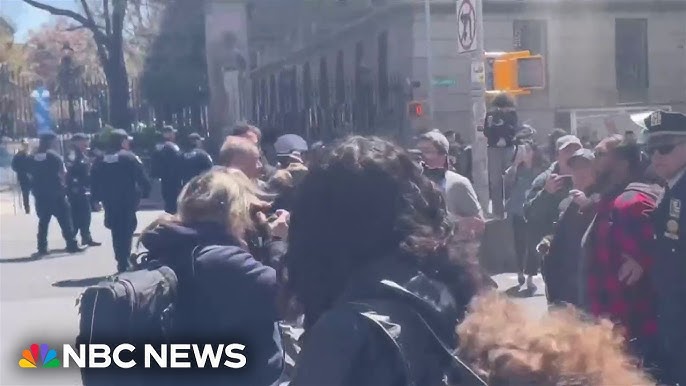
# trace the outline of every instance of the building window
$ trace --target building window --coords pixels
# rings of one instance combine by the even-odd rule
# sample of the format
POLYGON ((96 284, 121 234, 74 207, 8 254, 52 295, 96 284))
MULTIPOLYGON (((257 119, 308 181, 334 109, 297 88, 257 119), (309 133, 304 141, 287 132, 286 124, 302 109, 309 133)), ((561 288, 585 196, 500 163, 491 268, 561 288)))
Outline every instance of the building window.
POLYGON ((648 65, 648 52, 647 19, 618 19, 615 20, 615 55, 616 85, 620 102, 637 102, 644 101, 647 97, 647 90, 649 86, 648 65))
POLYGON ((329 84, 328 73, 327 60, 325 56, 320 59, 319 76, 319 102, 322 107, 329 107, 329 84))
POLYGON ((339 103, 345 103, 345 83, 344 60, 344 54, 342 50, 340 50, 337 55, 336 72, 335 84, 336 88, 336 101, 339 103))
POLYGON ((378 89, 379 99, 382 106, 385 106, 388 101, 389 92, 388 73, 388 33, 385 31, 378 36, 378 89))

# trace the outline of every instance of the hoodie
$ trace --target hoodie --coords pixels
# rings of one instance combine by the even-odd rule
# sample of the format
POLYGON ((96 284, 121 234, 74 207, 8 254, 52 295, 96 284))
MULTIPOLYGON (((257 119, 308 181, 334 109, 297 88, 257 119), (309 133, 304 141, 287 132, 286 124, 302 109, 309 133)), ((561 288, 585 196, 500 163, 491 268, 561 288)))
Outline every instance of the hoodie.
POLYGON ((141 242, 153 257, 173 268, 179 278, 178 316, 175 320, 176 336, 182 341, 232 344, 239 343, 244 345, 247 364, 242 370, 230 370, 226 373, 207 372, 192 374, 192 379, 174 377, 181 384, 208 385, 214 384, 231 385, 271 385, 279 378, 283 367, 283 357, 276 304, 277 283, 275 270, 260 263, 249 253, 237 246, 238 242, 217 225, 205 223, 188 225, 163 224, 141 235, 141 242))

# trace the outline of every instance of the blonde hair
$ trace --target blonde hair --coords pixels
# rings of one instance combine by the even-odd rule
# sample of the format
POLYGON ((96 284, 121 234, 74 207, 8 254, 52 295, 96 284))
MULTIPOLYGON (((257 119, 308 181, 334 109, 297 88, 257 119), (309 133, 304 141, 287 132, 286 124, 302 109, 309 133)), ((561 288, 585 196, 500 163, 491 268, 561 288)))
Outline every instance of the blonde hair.
POLYGON ((467 317, 457 328, 460 342, 459 354, 487 379, 491 385, 510 385, 549 386, 574 385, 597 386, 620 385, 645 386, 657 384, 637 366, 637 362, 624 352, 624 339, 615 331, 610 321, 582 321, 581 315, 571 307, 554 310, 542 318, 530 318, 523 308, 501 295, 490 293, 474 300, 467 317))
POLYGON ((232 136, 228 136, 224 142, 220 150, 218 160, 221 165, 228 167, 230 167, 233 161, 238 155, 251 154, 255 154, 259 155, 259 149, 254 143, 244 137, 232 136))
POLYGON ((247 231, 255 229, 252 210, 256 206, 263 206, 264 202, 259 197, 263 194, 251 180, 240 170, 220 167, 216 167, 210 171, 194 178, 183 187, 178 199, 178 219, 185 224, 201 222, 209 222, 224 226, 228 232, 240 241, 245 242, 244 238, 247 231))

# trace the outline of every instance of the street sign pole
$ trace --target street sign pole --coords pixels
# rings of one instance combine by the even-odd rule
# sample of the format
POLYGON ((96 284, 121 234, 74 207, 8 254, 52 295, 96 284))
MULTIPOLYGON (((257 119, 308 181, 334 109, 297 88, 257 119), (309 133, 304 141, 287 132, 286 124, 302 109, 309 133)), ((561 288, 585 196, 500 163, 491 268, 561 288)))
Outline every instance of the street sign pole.
POLYGON ((458 48, 459 52, 471 52, 471 61, 470 65, 472 113, 474 140, 472 144, 472 174, 474 187, 484 212, 489 212, 489 205, 490 197, 489 193, 487 152, 486 139, 483 133, 483 128, 486 112, 486 103, 485 98, 486 90, 485 67, 485 56, 482 0, 457 0, 458 26, 461 26, 458 48), (470 28, 473 28, 473 34, 468 33, 470 28), (462 39, 470 35, 473 39, 462 39))
POLYGON ((433 61, 431 37, 431 33, 432 29, 431 24, 431 19, 430 0, 424 0, 424 11, 426 32, 426 41, 427 49, 426 47, 427 61, 427 78, 428 104, 429 116, 433 125, 434 113, 435 109, 434 102, 433 61))

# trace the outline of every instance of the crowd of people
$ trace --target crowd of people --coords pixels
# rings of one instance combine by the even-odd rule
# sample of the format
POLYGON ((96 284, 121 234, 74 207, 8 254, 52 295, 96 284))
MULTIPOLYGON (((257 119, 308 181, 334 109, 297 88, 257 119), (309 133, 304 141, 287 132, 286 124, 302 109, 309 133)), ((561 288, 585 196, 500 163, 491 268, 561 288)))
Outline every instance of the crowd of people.
MULTIPOLYGON (((485 121, 493 218, 512 222, 520 285, 534 289, 533 277, 542 271, 551 313, 541 320, 530 317, 523 308, 493 291, 493 282, 478 265, 478 254, 487 219, 470 180, 469 152, 453 134, 432 130, 418 135, 413 152, 377 137, 352 136, 329 144, 307 144, 295 135, 268 145, 255 125, 239 125, 227 136, 215 160, 202 148, 202 137, 191 135, 192 148, 182 152, 175 143, 175 129, 165 126, 151 161, 151 176, 160 179, 166 214, 145 228, 139 241, 151 259, 174 270, 179 283, 172 337, 185 341, 214 342, 239 339, 248 347, 248 367, 242 373, 193 372, 191 384, 290 385, 625 385, 686 384, 686 333, 681 324, 686 312, 680 296, 686 293, 680 274, 686 268, 681 199, 686 199, 686 115, 657 111, 645 120, 649 135, 646 145, 622 136, 607 137, 589 150, 579 138, 556 129, 546 147, 535 143, 536 131, 518 123, 514 102, 504 95, 495 99, 485 121), (293 325, 305 330, 301 337, 287 333, 293 325)), ((39 218, 38 250, 47 254, 46 229, 51 216, 58 218, 69 251, 78 252, 75 222, 85 245, 95 245, 82 212, 88 190, 92 201, 102 203, 119 273, 141 270, 140 262, 130 257, 139 201, 150 193, 150 181, 139 158, 129 150, 131 138, 121 129, 109 133, 110 146, 82 171, 87 138, 74 135, 76 156, 64 163, 51 146, 55 136, 43 135, 35 153, 15 156, 15 169, 31 185, 39 218)), ((167 384, 189 384, 191 378, 175 375, 167 384)))

